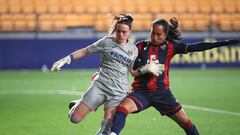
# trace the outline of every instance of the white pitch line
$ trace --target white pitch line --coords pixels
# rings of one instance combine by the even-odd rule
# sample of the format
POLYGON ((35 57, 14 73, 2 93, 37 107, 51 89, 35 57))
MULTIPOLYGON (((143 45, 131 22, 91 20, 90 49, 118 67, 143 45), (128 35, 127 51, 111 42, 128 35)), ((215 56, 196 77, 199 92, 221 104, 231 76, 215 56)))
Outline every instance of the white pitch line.
POLYGON ((185 108, 196 110, 208 112, 218 113, 223 114, 232 115, 236 116, 240 116, 240 113, 238 112, 233 112, 227 111, 216 109, 209 108, 196 106, 188 105, 183 105, 184 109, 185 108))
POLYGON ((77 91, 65 90, 24 90, 14 91, 8 90, 10 91, 0 91, 0 95, 11 94, 19 94, 34 95, 46 94, 49 95, 78 95, 80 96, 84 93, 82 92, 77 91))
MULTIPOLYGON (((1 89, 0 94, 0 95, 17 94, 35 95, 43 94, 44 96, 44 94, 53 95, 76 95, 80 96, 84 93, 83 92, 67 90, 27 90, 11 91, 12 90, 5 91, 7 90, 3 91, 1 89)), ((231 115, 238 116, 240 116, 240 113, 238 112, 233 112, 227 111, 216 109, 209 108, 196 106, 190 105, 183 105, 184 109, 185 108, 196 110, 207 112, 211 112, 215 113, 231 115)))

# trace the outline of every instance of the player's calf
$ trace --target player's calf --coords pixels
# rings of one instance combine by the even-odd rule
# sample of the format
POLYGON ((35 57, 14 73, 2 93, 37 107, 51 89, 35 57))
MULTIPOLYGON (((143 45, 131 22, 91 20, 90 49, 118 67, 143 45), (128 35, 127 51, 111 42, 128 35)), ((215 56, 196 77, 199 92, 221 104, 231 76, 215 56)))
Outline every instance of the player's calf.
POLYGON ((182 128, 183 128, 186 134, 187 135, 199 135, 199 133, 196 127, 191 121, 192 120, 188 120, 184 125, 182 128))
POLYGON ((112 121, 113 120, 103 120, 101 126, 101 127, 97 133, 95 134, 98 135, 109 135, 111 131, 112 121))

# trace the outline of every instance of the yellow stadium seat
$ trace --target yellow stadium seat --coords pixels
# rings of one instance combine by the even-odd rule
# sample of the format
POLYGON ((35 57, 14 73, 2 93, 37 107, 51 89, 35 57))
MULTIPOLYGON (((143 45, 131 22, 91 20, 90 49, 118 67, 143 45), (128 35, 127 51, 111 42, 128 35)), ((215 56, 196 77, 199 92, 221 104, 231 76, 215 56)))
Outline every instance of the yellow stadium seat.
POLYGON ((41 16, 40 14, 39 21, 39 30, 42 31, 46 32, 57 31, 64 31, 66 27, 65 26, 65 16, 61 14, 42 14, 41 16))
POLYGON ((35 8, 33 4, 22 4, 22 13, 26 13, 26 14, 30 13, 34 13, 35 12, 35 8))
POLYGON ((21 8, 20 3, 18 3, 16 4, 15 3, 7 5, 9 6, 9 13, 15 14, 16 13, 20 13, 21 12, 21 8))
POLYGON ((51 14, 58 13, 60 12, 60 3, 57 1, 48 1, 47 4, 47 12, 51 14))
POLYGON ((236 13, 234 14, 232 14, 232 19, 233 21, 232 22, 233 30, 238 31, 240 31, 240 14, 236 13))
POLYGON ((136 13, 137 12, 137 8, 138 8, 140 7, 136 7, 136 2, 132 0, 122 0, 123 4, 123 12, 128 13, 136 13))
POLYGON ((97 5, 96 2, 96 1, 89 0, 85 2, 87 3, 85 5, 86 9, 86 13, 93 14, 100 12, 99 11, 99 6, 101 5, 97 5))
POLYGON ((174 8, 173 8, 176 13, 183 13, 187 12, 187 4, 186 0, 185 1, 177 0, 170 0, 172 1, 172 5, 174 5, 174 8))
POLYGON ((162 10, 161 11, 165 13, 173 13, 174 12, 174 8, 175 8, 173 3, 172 0, 163 0, 160 2, 162 6, 161 7, 162 10))
POLYGON ((234 0, 224 0, 223 2, 224 8, 226 13, 233 13, 237 12, 236 1, 234 0))
POLYGON ((39 25, 38 27, 39 31, 41 31, 48 32, 53 31, 52 20, 51 21, 52 16, 49 14, 41 14, 39 17, 38 21, 39 25))
POLYGON ((223 13, 224 11, 224 5, 223 0, 212 0, 208 1, 211 2, 212 9, 213 13, 223 13))
POLYGON ((137 0, 136 3, 136 12, 141 13, 148 13, 149 12, 149 8, 148 1, 146 0, 137 0))
POLYGON ((237 12, 240 13, 240 0, 235 0, 236 8, 237 12))
POLYGON ((163 4, 162 6, 161 1, 157 0, 148 0, 147 5, 148 3, 149 11, 150 13, 157 14, 161 13, 163 10, 162 8, 163 4))
POLYGON ((212 13, 212 3, 210 1, 206 0, 198 0, 199 4, 199 12, 202 13, 212 13))
POLYGON ((4 32, 9 32, 14 31, 14 23, 15 19, 13 15, 9 14, 2 14, 1 17, 0 30, 4 32))
POLYGON ((111 10, 110 14, 111 13, 113 13, 118 14, 123 12, 123 3, 121 1, 117 0, 110 0, 109 3, 111 10))
POLYGON ((109 1, 107 0, 100 0, 96 1, 97 6, 98 5, 100 15, 102 13, 110 13, 111 11, 111 6, 110 8, 111 5, 109 1))
POLYGON ((65 22, 67 27, 89 27, 93 26, 93 19, 94 19, 92 14, 67 14, 65 18, 65 22))
POLYGON ((98 14, 96 17, 96 19, 94 23, 94 27, 95 31, 106 31, 104 32, 108 31, 111 25, 113 17, 109 15, 103 14, 98 14))
POLYGON ((25 19, 25 15, 23 14, 15 14, 14 29, 16 31, 26 31, 27 27, 27 21, 25 19))
POLYGON ((6 3, 6 5, 2 5, 1 3, 0 8, 0 14, 4 14, 8 12, 8 7, 6 3))
POLYGON ((222 31, 232 31, 233 29, 232 24, 232 20, 233 22, 231 15, 227 14, 220 14, 219 17, 219 21, 218 19, 219 25, 219 29, 222 31))
POLYGON ((40 14, 43 13, 47 13, 47 8, 48 8, 46 4, 46 0, 35 0, 33 4, 34 4, 35 12, 36 13, 40 14))
POLYGON ((53 19, 53 27, 54 31, 64 31, 66 28, 65 20, 65 16, 61 14, 57 14, 55 15, 54 15, 52 19, 53 19))
POLYGON ((144 13, 140 14, 141 13, 137 14, 133 14, 134 21, 133 22, 132 30, 135 31, 148 31, 150 29, 151 23, 153 19, 153 18, 152 14, 147 13, 143 14, 144 13))
POLYGON ((181 14, 183 15, 179 16, 180 20, 179 18, 180 22, 180 26, 183 31, 194 31, 195 29, 195 22, 193 16, 193 14, 181 14))
POLYGON ((208 30, 210 25, 210 18, 208 14, 197 14, 193 15, 193 17, 195 26, 195 30, 200 31, 208 30))
POLYGON ((36 14, 27 14, 25 15, 25 19, 27 23, 27 25, 26 30, 29 31, 33 31, 37 29, 37 21, 36 14))
POLYGON ((186 5, 187 3, 187 12, 192 13, 199 13, 199 2, 196 0, 187 0, 186 3, 187 1, 186 5))

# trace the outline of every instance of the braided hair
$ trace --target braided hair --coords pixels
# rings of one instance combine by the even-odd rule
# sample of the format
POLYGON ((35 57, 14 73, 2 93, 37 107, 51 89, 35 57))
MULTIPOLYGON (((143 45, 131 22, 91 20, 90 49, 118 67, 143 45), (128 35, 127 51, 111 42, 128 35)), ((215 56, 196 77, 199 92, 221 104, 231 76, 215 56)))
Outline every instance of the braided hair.
POLYGON ((122 13, 118 15, 114 15, 112 14, 114 17, 112 21, 112 24, 109 30, 109 35, 113 35, 116 31, 116 26, 119 24, 125 24, 129 26, 129 30, 130 28, 131 30, 132 26, 133 19, 130 14, 124 14, 122 13))
POLYGON ((152 22, 152 26, 155 25, 161 25, 163 26, 163 30, 166 35, 167 35, 166 40, 174 42, 177 42, 181 40, 182 38, 181 32, 180 30, 180 26, 177 19, 174 17, 170 19, 169 22, 167 20, 163 19, 159 19, 152 22))

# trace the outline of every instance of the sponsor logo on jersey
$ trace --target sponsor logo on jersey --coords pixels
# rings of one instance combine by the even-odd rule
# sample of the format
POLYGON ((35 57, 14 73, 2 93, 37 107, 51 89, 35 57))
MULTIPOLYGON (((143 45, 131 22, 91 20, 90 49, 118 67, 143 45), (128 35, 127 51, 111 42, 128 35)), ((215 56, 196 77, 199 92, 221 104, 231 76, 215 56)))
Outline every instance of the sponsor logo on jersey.
POLYGON ((130 50, 128 50, 128 53, 131 57, 133 54, 134 53, 130 50))
POLYGON ((119 45, 116 44, 112 44, 112 48, 115 48, 119 45))
POLYGON ((159 47, 163 50, 167 49, 166 48, 166 44, 164 44, 159 47))
POLYGON ((125 65, 129 65, 131 63, 131 59, 120 54, 116 52, 112 52, 114 51, 110 52, 110 56, 117 60, 123 64, 125 65))

